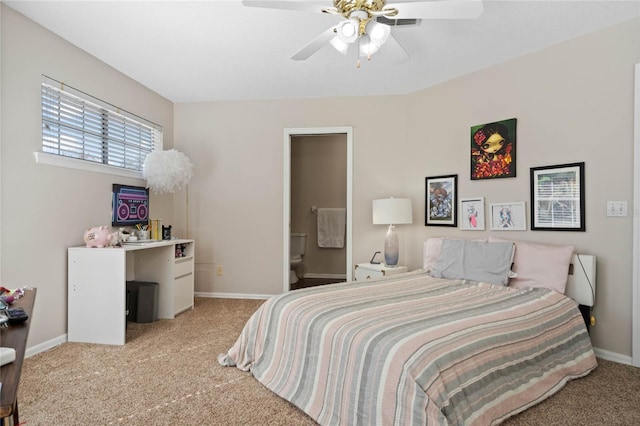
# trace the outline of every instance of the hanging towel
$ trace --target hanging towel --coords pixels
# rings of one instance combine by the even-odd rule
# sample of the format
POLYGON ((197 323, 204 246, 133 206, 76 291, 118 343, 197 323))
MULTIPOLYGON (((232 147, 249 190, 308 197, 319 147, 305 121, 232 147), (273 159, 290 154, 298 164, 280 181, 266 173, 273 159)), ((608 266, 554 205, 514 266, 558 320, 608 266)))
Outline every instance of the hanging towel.
POLYGON ((346 224, 346 208, 317 208, 317 230, 318 234, 317 238, 318 242, 318 247, 329 248, 343 248, 344 244, 346 224))

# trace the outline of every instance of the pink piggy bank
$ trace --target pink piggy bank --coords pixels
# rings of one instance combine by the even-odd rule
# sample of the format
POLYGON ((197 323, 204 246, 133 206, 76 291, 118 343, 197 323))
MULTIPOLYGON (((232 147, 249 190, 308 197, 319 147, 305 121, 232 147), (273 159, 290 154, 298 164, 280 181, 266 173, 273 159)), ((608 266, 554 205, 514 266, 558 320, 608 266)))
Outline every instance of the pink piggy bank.
POLYGON ((101 248, 109 246, 113 236, 110 232, 107 226, 102 226, 98 227, 94 227, 86 230, 84 234, 84 241, 87 247, 96 247, 101 248))

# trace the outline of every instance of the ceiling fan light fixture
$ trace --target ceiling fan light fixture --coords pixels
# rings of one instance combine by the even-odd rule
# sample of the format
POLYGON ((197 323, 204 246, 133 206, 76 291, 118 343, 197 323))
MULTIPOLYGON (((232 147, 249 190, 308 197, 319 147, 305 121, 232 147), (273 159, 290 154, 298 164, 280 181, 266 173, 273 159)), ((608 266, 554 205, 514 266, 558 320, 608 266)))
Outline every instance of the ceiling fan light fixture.
POLYGON ((391 29, 389 25, 383 24, 372 20, 367 23, 366 28, 366 32, 369 36, 372 41, 381 45, 386 41, 390 34, 391 29))
MULTIPOLYGON (((323 32, 291 57, 295 60, 305 60, 329 42, 338 50, 344 53, 345 47, 358 41, 359 56, 371 57, 390 36, 390 27, 419 24, 423 19, 476 19, 483 11, 483 0, 332 0, 333 7, 320 7, 319 11, 340 17, 344 20, 323 32), (386 5, 387 1, 394 3, 390 6, 386 5)), ((245 6, 311 12, 317 12, 319 1, 303 0, 241 0, 245 6)), ((388 50, 395 49, 408 59, 408 54, 392 36, 388 50)))
POLYGON ((382 44, 374 41, 366 34, 360 37, 359 46, 359 57, 365 57, 369 58, 379 50, 382 44))
POLYGON ((339 36, 335 36, 330 40, 330 44, 337 50, 344 55, 346 55, 347 51, 348 51, 349 45, 341 40, 339 36))
POLYGON ((359 26, 359 20, 352 18, 347 20, 346 20, 339 23, 336 28, 337 35, 342 42, 349 44, 355 42, 359 36, 358 32, 359 26))

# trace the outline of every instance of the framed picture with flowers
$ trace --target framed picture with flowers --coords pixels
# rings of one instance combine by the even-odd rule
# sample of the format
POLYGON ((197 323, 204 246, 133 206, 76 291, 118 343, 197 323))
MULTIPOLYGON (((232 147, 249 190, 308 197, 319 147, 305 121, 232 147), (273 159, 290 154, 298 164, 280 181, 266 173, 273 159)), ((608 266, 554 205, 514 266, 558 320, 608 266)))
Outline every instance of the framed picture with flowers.
POLYGON ((496 122, 478 125, 471 127, 470 150, 471 157, 470 164, 471 168, 470 172, 471 180, 516 177, 516 127, 517 119, 513 118, 496 122))
POLYGON ((457 189, 457 175, 449 175, 445 176, 425 177, 426 190, 425 193, 425 226, 444 226, 457 227, 457 204, 458 200, 457 189))

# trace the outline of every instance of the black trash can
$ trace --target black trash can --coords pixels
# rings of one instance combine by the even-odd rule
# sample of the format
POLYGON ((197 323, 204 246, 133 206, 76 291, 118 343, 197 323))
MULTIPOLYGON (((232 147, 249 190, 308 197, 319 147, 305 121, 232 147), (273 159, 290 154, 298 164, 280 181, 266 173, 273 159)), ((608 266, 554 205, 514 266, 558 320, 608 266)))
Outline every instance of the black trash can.
POLYGON ((158 300, 158 283, 153 282, 133 281, 126 281, 127 297, 127 320, 139 323, 149 323, 157 320, 158 300))

